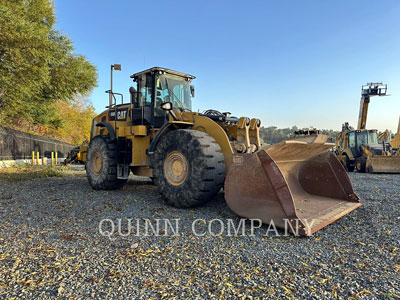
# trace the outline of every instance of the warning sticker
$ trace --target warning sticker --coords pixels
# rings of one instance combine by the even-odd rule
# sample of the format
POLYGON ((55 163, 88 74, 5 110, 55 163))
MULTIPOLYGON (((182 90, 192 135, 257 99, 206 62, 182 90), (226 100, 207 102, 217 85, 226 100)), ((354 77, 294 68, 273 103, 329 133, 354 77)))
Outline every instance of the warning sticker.
POLYGON ((233 164, 238 165, 243 165, 243 156, 235 155, 237 156, 233 156, 233 164))

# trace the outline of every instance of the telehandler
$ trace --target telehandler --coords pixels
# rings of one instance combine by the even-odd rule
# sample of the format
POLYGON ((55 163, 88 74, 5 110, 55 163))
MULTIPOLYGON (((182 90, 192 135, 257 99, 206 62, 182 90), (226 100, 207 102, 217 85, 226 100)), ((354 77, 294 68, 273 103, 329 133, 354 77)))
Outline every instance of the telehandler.
POLYGON ((351 173, 355 168, 358 172, 379 173, 400 173, 400 156, 394 155, 392 145, 383 141, 379 144, 378 137, 378 133, 376 129, 366 129, 366 124, 370 97, 375 96, 386 96, 387 90, 387 85, 380 83, 369 83, 362 86, 360 108, 358 125, 356 130, 350 126, 347 122, 342 125, 342 130, 336 139, 336 153, 338 157, 347 170, 351 173))
POLYGON ((120 65, 111 65, 111 89, 107 91, 109 95, 109 103, 106 110, 93 119, 90 143, 86 153, 81 153, 81 157, 86 157, 86 171, 90 185, 96 190, 120 188, 126 183, 130 172, 136 175, 150 177, 167 204, 182 208, 198 206, 208 201, 223 188, 228 206, 241 217, 261 219, 265 224, 273 221, 277 227, 283 227, 289 223, 290 229, 304 235, 310 235, 360 206, 359 199, 353 191, 349 178, 337 158, 328 151, 333 146, 320 139, 313 142, 294 140, 262 148, 259 133, 261 123, 258 118, 234 117, 229 113, 210 110, 200 113, 192 111, 192 101, 195 91, 192 81, 195 76, 158 67, 154 67, 131 75, 138 88, 130 87, 130 101, 124 103, 123 94, 113 92, 113 71, 122 69, 120 65), (118 104, 117 97, 122 100, 118 104))

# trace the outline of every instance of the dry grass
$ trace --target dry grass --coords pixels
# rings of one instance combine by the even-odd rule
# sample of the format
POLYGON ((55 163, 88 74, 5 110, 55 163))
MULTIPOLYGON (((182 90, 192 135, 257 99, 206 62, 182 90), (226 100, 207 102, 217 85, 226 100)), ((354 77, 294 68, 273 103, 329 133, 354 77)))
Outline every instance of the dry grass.
POLYGON ((7 182, 12 182, 19 181, 30 180, 38 178, 57 177, 62 177, 66 169, 62 167, 53 168, 49 167, 35 166, 28 166, 16 166, 5 168, 0 168, 0 181, 7 182))

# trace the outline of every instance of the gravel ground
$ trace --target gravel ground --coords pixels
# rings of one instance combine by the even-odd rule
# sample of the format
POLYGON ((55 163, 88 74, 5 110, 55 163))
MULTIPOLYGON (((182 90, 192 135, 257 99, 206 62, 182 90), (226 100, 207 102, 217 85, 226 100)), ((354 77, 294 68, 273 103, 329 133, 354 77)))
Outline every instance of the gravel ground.
MULTIPOLYGON (((14 183, 0 183, 0 298, 12 299, 55 298, 161 299, 259 299, 263 298, 300 299, 381 299, 400 298, 400 228, 400 175, 387 175, 351 174, 355 190, 362 200, 363 206, 308 238, 289 236, 264 236, 269 227, 263 226, 251 237, 248 225, 245 236, 217 236, 208 235, 196 237, 190 228, 194 219, 232 219, 236 225, 240 221, 227 207, 221 193, 215 200, 203 207, 190 210, 181 210, 165 206, 155 188, 147 179, 132 177, 124 189, 116 191, 93 191, 81 170, 62 178, 39 179, 14 183), (180 236, 136 236, 127 230, 127 218, 140 219, 141 231, 145 229, 144 218, 154 220, 158 218, 180 219, 180 236), (122 236, 117 234, 109 238, 99 233, 99 222, 107 218, 116 222, 122 218, 122 236)), ((102 222, 102 229, 112 229, 109 221, 102 222)), ((208 227, 205 223, 196 227, 200 231, 208 227)), ((218 233, 216 222, 212 233, 218 233)))

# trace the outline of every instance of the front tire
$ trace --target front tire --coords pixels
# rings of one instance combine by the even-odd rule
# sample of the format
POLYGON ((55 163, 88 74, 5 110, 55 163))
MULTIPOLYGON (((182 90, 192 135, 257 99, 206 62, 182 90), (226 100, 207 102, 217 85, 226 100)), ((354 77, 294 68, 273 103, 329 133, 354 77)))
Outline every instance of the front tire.
POLYGON ((88 180, 93 189, 98 190, 109 190, 121 188, 127 181, 127 179, 117 179, 117 147, 115 142, 111 141, 110 136, 97 136, 92 139, 88 148, 86 164, 85 164, 88 180))
POLYGON ((366 172, 366 157, 362 156, 356 159, 356 168, 357 172, 364 173, 366 172))
POLYGON ((345 153, 346 161, 346 168, 348 172, 353 172, 355 167, 352 163, 348 156, 345 153))
POLYGON ((215 194, 219 192, 223 185, 225 177, 225 170, 224 157, 220 147, 215 139, 203 132, 185 129, 179 129, 168 133, 160 140, 151 158, 154 180, 159 192, 163 197, 167 204, 181 208, 186 208, 198 206, 212 199, 215 194))

